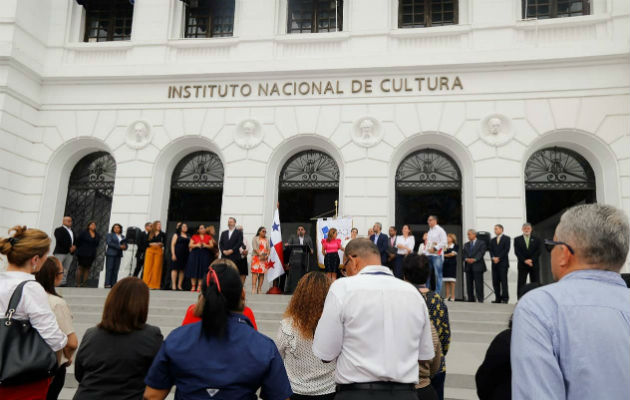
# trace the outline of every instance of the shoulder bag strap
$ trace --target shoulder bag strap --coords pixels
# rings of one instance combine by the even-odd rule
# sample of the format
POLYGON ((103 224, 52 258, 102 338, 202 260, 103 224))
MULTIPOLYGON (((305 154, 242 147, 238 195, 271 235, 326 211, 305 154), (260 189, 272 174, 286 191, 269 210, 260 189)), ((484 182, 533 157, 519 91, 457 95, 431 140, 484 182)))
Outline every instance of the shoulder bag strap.
POLYGON ((27 283, 32 280, 25 280, 18 285, 15 289, 10 299, 5 316, 10 319, 15 312, 20 301, 22 296, 23 288, 27 283))

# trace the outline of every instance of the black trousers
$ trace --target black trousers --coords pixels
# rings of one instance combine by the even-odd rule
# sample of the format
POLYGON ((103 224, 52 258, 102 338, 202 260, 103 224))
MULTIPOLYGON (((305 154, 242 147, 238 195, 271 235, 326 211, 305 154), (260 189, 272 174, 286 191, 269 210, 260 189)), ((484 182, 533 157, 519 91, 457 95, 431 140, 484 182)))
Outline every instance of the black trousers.
POLYGON ((416 389, 417 395, 419 400, 438 400, 438 397, 436 392, 432 385, 429 384, 428 386, 422 388, 416 389))
POLYGON ((525 285, 527 281, 527 277, 529 276, 531 282, 540 282, 539 273, 539 266, 537 265, 533 267, 520 267, 518 270, 517 293, 520 293, 521 287, 525 285))
POLYGON ((53 378, 48 390, 46 400, 57 400, 60 393, 63 388, 65 382, 66 372, 66 365, 64 365, 59 367, 53 378))
POLYGON ((290 398, 292 400, 334 400, 335 398, 335 394, 333 391, 333 393, 321 395, 310 395, 292 394, 290 398))
POLYGON ((142 277, 141 272, 142 268, 143 270, 144 260, 144 254, 142 254, 142 255, 136 258, 136 266, 134 270, 133 275, 135 277, 142 277))
POLYGON ((507 302, 509 300, 508 285, 508 270, 509 266, 500 264, 492 264, 492 276, 493 288, 495 296, 495 301, 503 301, 507 302))
POLYGON ((337 392, 334 400, 419 400, 415 389, 408 391, 368 390, 352 390, 337 392))
POLYGON ((468 302, 474 302, 475 300, 479 302, 484 302, 484 290, 483 275, 483 271, 470 271, 465 273, 466 277, 466 282, 468 297, 468 302))

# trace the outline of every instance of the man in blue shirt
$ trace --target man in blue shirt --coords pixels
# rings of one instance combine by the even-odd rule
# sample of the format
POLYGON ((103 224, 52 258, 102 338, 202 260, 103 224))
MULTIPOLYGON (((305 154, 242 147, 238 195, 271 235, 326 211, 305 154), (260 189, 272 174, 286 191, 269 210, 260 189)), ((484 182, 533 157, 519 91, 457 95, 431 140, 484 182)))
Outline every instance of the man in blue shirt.
POLYGON ((619 273, 627 257, 630 239, 630 229, 627 216, 621 211, 611 206, 591 204, 573 207, 563 214, 552 241, 546 240, 545 245, 551 252, 552 273, 558 282, 531 291, 519 301, 514 314, 511 353, 513 399, 551 400, 564 399, 579 400, 586 399, 630 400, 630 293, 619 273))

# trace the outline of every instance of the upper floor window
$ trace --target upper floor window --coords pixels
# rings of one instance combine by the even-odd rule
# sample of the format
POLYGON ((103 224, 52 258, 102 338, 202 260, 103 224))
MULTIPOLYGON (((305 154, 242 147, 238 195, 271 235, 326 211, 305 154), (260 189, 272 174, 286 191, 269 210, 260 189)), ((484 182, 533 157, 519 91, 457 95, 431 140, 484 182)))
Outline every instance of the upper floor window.
POLYGON ((85 10, 85 27, 84 42, 97 42, 130 40, 132 27, 134 0, 78 0, 78 3, 84 6, 85 10))
POLYGON ((399 0, 398 17, 398 24, 399 28, 415 28, 437 26, 452 25, 458 23, 458 0, 399 0))
POLYGON ((343 13, 343 0, 288 0, 288 20, 287 33, 302 33, 309 32, 313 33, 320 32, 331 32, 342 31, 343 13))
POLYGON ((191 38, 229 37, 233 36, 235 3, 234 0, 183 0, 186 4, 184 38, 191 38))
POLYGON ((568 17, 586 15, 590 15, 590 0, 522 0, 523 12, 523 18, 532 18, 543 19, 568 17))

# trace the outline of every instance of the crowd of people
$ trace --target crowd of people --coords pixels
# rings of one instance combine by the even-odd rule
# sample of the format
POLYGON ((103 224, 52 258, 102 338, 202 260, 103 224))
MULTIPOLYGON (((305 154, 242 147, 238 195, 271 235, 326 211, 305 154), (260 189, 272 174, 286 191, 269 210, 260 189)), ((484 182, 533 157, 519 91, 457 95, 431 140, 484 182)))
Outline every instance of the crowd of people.
MULTIPOLYGON (((0 399, 56 399, 63 385, 67 366, 73 363, 78 386, 74 399, 164 399, 175 386, 175 399, 338 399, 444 399, 445 361, 450 345, 449 309, 439 293, 429 287, 430 275, 440 269, 440 261, 430 259, 446 251, 435 247, 428 236, 424 251, 435 256, 410 251, 400 259, 401 278, 383 262, 399 259, 381 251, 380 226, 374 226, 374 238, 355 238, 341 244, 331 237, 343 251, 342 265, 345 278, 335 280, 320 271, 310 271, 299 280, 274 340, 258 332, 252 310, 246 307, 246 292, 238 265, 225 254, 209 263, 197 279, 198 301, 183 311, 184 322, 164 339, 159 327, 147 324, 150 284, 133 276, 114 283, 105 300, 101 322, 86 331, 79 345, 68 306, 56 290, 64 278, 63 260, 48 256, 51 240, 43 231, 16 226, 0 242, 0 253, 8 258, 8 269, 0 274, 0 311, 5 317, 0 325, 0 348, 12 345, 9 356, 0 357, 0 399), (12 329, 13 322, 19 322, 20 330, 12 329)), ((630 228, 626 214, 613 207, 593 204, 574 207, 564 213, 552 239, 545 239, 544 245, 551 254, 552 272, 558 282, 540 287, 533 283, 520 289, 522 295, 508 330, 496 336, 476 376, 480 399, 630 399, 630 292, 619 272, 626 261, 630 243, 630 228)), ((470 230, 464 260, 476 260, 481 245, 470 230)), ((235 228, 219 240, 242 242, 235 228)), ((411 249, 408 229, 398 250, 411 249)), ((150 228, 152 239, 159 235, 159 224, 150 228)), ((533 239, 525 238, 525 249, 531 248, 533 239)), ((500 247, 501 235, 494 242, 500 247)))

